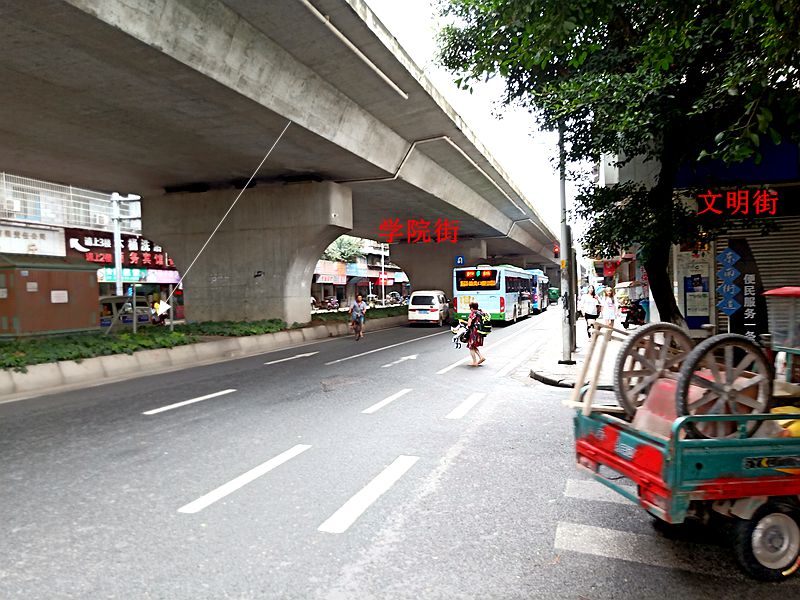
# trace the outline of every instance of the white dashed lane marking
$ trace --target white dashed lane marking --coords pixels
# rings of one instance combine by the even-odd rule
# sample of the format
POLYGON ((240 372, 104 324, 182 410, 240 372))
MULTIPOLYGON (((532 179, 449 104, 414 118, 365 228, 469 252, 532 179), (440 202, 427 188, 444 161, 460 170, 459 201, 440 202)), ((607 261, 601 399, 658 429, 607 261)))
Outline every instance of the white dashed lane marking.
POLYGON ((343 533, 381 496, 386 492, 418 461, 419 457, 401 455, 396 459, 377 476, 351 498, 329 518, 319 526, 318 531, 329 533, 343 533))

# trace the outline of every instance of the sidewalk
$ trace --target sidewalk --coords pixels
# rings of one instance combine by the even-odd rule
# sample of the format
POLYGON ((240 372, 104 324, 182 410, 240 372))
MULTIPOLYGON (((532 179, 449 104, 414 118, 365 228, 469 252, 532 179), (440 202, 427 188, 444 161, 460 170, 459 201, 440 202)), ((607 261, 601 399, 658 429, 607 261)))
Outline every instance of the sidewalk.
MULTIPOLYGON (((587 333, 585 319, 576 322, 577 350, 572 354, 572 358, 577 363, 573 365, 559 364, 562 354, 561 331, 554 338, 554 344, 545 352, 540 352, 528 362, 530 377, 548 385, 569 388, 573 387, 585 361, 590 344, 590 340, 587 333)), ((623 342, 612 339, 608 344, 602 364, 598 383, 599 389, 612 389, 615 362, 623 342)), ((600 349, 602 340, 598 340, 593 361, 595 365, 600 349)), ((559 328, 561 325, 561 311, 556 309, 559 313, 559 328)))

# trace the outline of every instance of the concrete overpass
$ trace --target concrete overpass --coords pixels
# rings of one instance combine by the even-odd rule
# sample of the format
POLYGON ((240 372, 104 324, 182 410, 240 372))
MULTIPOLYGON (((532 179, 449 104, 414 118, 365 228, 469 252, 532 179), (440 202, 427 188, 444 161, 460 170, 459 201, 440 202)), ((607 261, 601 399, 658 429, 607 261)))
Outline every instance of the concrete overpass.
POLYGON ((308 291, 315 263, 326 246, 343 232, 379 240, 379 225, 387 218, 459 221, 458 244, 393 244, 391 257, 407 271, 416 287, 449 288, 454 255, 465 255, 469 264, 480 261, 554 265, 551 243, 558 239, 428 80, 361 0, 40 0, 4 5, 0 22, 0 136, 0 169, 110 191, 142 194, 144 234, 160 241, 184 271, 286 123, 291 126, 185 280, 186 296, 196 319, 217 319, 281 317, 290 322, 308 320, 308 291))

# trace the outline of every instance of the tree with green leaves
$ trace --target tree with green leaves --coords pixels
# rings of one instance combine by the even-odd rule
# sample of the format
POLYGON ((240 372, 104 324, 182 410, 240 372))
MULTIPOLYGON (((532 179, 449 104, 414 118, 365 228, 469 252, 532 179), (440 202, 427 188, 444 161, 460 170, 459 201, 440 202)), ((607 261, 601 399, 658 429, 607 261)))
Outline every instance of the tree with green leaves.
POLYGON ((516 103, 529 108, 542 129, 552 131, 563 125, 567 161, 599 161, 602 155, 618 156, 620 167, 634 159, 655 165, 657 175, 652 183, 629 181, 603 189, 587 183, 576 200, 576 213, 589 222, 582 245, 595 254, 610 257, 629 247, 637 247, 650 280, 651 292, 663 319, 683 323, 667 272, 672 244, 696 241, 713 234, 720 224, 706 220, 682 201, 674 186, 680 166, 718 158, 730 163, 752 158, 759 162, 761 144, 797 140, 800 99, 800 0, 709 0, 704 2, 677 0, 440 0, 440 12, 450 23, 440 32, 440 61, 458 77, 456 82, 465 89, 486 78, 501 75, 505 82, 504 104, 516 103))
POLYGON ((327 247, 323 254, 322 258, 329 261, 353 262, 356 258, 365 256, 362 249, 362 239, 347 235, 342 235, 327 247))

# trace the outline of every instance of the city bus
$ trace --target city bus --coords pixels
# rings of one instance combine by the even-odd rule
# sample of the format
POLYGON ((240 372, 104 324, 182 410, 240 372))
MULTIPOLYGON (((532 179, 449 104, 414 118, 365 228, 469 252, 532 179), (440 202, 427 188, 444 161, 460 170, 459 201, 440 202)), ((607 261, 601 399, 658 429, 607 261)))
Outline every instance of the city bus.
POLYGON ((482 310, 490 314, 492 320, 503 321, 513 321, 531 314, 533 310, 531 302, 532 296, 533 275, 523 269, 508 265, 491 266, 487 265, 478 265, 474 267, 463 267, 455 268, 453 274, 453 304, 456 318, 466 318, 469 314, 469 303, 475 301, 482 310))
POLYGON ((533 278, 532 289, 532 296, 531 301, 533 314, 537 314, 547 309, 549 302, 549 297, 548 293, 549 287, 549 279, 541 269, 531 269, 527 271, 532 274, 533 278))

